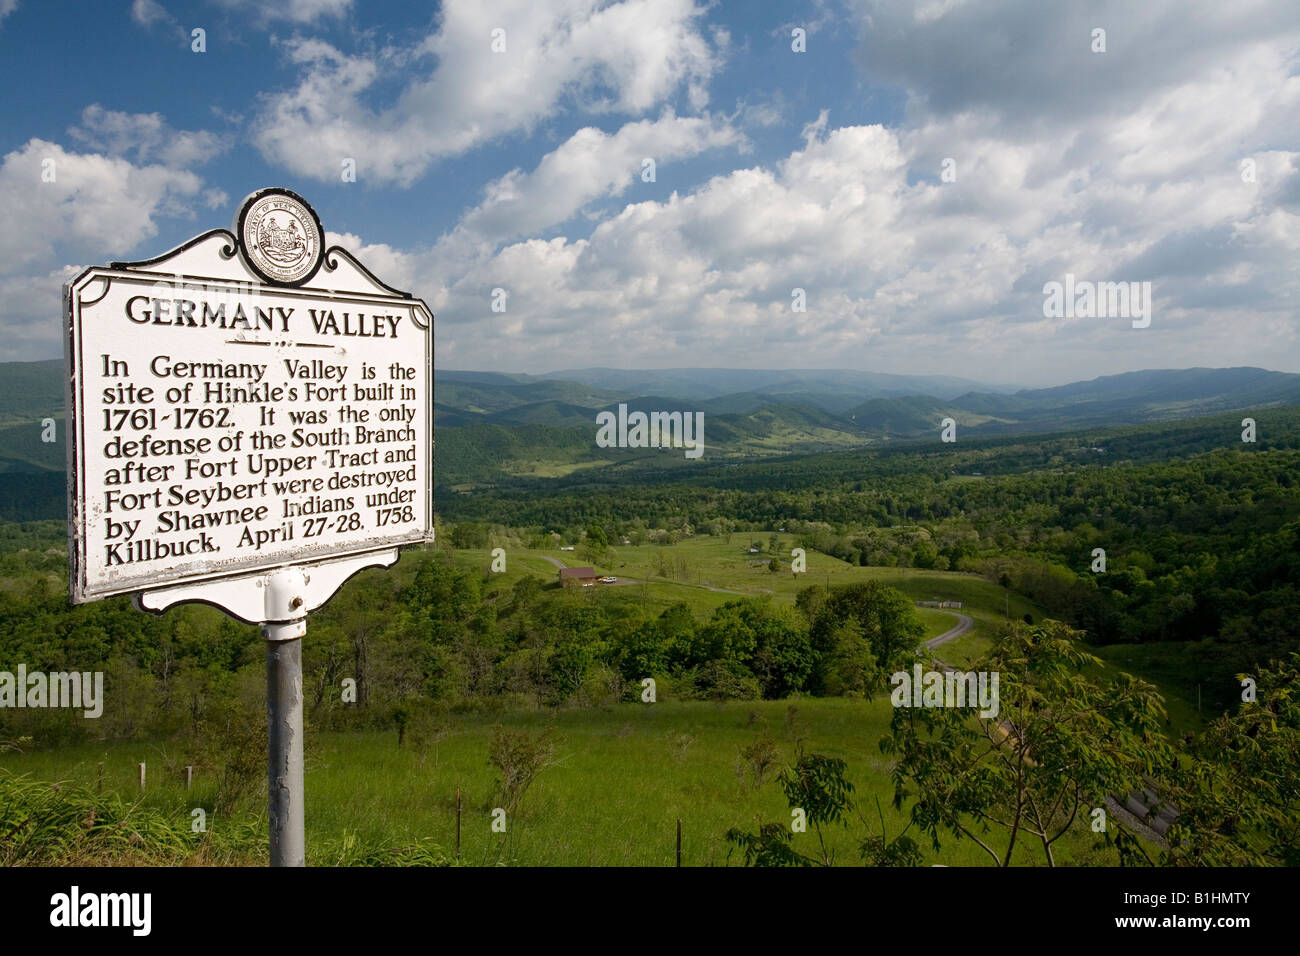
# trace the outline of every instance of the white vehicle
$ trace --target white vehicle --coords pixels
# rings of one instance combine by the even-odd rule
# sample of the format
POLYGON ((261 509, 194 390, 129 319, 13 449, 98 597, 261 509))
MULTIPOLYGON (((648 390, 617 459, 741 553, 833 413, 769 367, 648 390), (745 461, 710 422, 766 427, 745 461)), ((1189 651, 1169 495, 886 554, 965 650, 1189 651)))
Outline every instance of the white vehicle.
POLYGON ((613 576, 605 576, 600 578, 600 582, 608 584, 617 582, 617 578, 613 576))

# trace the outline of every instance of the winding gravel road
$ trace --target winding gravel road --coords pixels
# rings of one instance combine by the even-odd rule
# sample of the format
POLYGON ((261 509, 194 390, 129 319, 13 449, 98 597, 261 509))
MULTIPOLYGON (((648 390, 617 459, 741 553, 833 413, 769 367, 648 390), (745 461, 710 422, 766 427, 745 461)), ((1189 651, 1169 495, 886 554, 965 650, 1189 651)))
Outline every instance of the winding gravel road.
POLYGON ((949 630, 936 637, 923 642, 926 649, 934 649, 962 635, 973 626, 973 620, 968 616, 952 611, 943 611, 955 615, 958 619, 958 624, 949 630))

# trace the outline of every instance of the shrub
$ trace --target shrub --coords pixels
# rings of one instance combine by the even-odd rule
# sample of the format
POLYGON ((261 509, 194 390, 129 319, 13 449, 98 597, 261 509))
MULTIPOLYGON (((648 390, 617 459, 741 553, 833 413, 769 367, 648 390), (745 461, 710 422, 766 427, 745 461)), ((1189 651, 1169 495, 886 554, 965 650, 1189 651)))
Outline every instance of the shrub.
POLYGON ((677 729, 672 729, 665 735, 669 750, 675 762, 679 764, 683 762, 691 745, 695 740, 694 735, 677 729))
POLYGON ((489 762, 502 773, 497 792, 501 799, 501 804, 509 813, 514 811, 538 774, 554 762, 557 743, 553 727, 535 734, 524 730, 510 730, 500 726, 494 728, 489 747, 489 762))
POLYGON ((737 775, 743 782, 748 775, 751 789, 757 789, 767 781, 778 764, 780 757, 776 741, 761 724, 758 736, 751 745, 739 749, 739 759, 737 765, 737 775))

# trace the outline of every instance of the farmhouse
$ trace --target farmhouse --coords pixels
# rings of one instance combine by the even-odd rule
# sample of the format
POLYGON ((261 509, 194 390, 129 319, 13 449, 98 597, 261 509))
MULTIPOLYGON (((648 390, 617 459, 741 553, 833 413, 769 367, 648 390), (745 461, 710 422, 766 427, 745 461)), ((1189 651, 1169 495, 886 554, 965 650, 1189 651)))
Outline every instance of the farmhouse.
POLYGON ((558 573, 559 583, 564 587, 589 586, 595 586, 598 576, 594 568, 590 567, 582 567, 580 568, 561 568, 558 573))

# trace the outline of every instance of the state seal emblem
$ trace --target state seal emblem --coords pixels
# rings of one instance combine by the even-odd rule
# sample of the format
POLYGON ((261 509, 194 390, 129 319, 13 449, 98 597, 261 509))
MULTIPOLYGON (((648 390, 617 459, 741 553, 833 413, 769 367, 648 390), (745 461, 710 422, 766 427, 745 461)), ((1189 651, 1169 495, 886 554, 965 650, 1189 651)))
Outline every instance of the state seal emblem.
POLYGON ((314 210, 301 197, 289 190, 281 188, 270 188, 253 193, 241 205, 234 232, 238 239, 245 261, 256 274, 268 282, 281 285, 301 285, 313 277, 321 264, 323 249, 323 231, 314 210))

